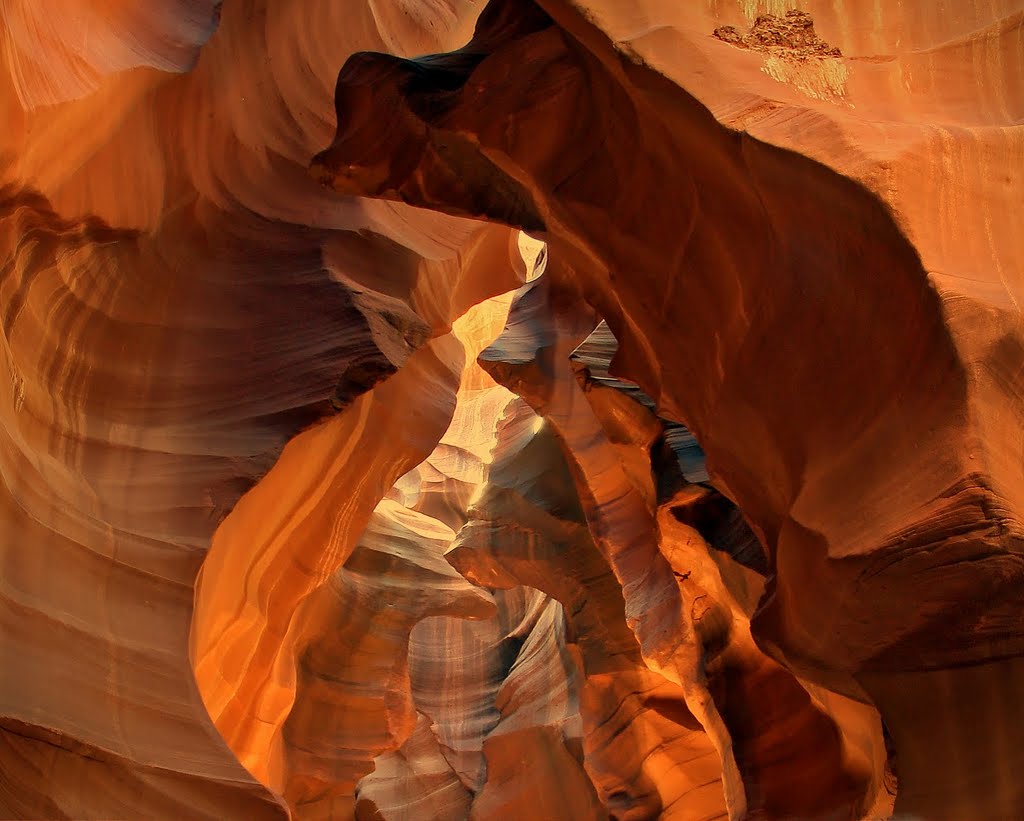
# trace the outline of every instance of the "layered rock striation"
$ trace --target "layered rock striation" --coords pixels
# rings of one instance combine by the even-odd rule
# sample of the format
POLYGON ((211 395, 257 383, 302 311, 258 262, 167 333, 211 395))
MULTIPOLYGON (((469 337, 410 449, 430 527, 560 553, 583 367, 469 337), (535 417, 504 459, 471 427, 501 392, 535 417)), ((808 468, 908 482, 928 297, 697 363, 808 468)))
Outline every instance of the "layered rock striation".
POLYGON ((43 819, 619 819, 1008 819, 1024 817, 1021 619, 1022 466, 1024 99, 1020 0, 942 4, 751 0, 682 4, 648 0, 364 0, 350 2, 80 0, 63 18, 23 0, 1 0, 0 371, 0 817, 43 819))

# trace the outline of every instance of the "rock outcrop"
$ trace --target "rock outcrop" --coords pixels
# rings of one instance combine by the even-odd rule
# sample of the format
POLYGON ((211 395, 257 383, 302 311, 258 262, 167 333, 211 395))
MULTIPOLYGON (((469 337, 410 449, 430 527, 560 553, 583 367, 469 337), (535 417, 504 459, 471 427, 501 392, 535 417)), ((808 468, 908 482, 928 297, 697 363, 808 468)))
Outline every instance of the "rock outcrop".
POLYGON ((1021 595, 1024 498, 1024 241, 1024 66, 1022 1, 721 0, 687 4, 648 0, 165 1, 77 0, 62 16, 26 0, 0 0, 0 111, 0 629, 0 817, 46 819, 545 819, 875 819, 889 816, 974 821, 1024 818, 1021 595))

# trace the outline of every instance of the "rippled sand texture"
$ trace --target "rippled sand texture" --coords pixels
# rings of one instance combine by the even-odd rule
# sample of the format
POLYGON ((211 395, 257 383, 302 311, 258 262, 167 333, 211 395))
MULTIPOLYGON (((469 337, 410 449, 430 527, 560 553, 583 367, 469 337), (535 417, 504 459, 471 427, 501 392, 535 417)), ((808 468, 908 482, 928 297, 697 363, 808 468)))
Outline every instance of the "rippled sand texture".
POLYGON ((1024 495, 1024 4, 1019 0, 698 0, 151 0, 0 1, 0 759, 0 818, 439 821, 518 819, 829 819, 901 817, 977 821, 1024 817, 1024 636, 1020 616, 1024 495))

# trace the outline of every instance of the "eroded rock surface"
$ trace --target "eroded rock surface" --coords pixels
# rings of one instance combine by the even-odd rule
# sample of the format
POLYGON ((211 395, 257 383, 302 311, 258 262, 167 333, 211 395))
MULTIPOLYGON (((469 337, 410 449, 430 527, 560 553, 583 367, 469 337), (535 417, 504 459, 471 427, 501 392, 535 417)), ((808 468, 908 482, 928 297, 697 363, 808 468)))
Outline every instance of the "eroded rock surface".
POLYGON ((0 817, 45 819, 572 820, 917 818, 981 821, 1024 818, 1021 595, 1024 492, 1024 242, 1024 60, 1021 0, 614 2, 603 0, 224 0, 77 0, 58 14, 27 0, 0 0, 0 256, 0 817))

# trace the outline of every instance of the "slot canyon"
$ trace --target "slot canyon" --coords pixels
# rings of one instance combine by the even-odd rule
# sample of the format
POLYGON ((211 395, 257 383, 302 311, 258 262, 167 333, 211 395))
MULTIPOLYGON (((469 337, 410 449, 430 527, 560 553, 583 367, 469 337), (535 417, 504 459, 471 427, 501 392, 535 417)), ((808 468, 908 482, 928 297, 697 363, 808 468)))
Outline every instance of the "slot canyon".
POLYGON ((1024 0, 19 0, 0 0, 0 776, 0 819, 244 821, 1024 821, 1024 0))

